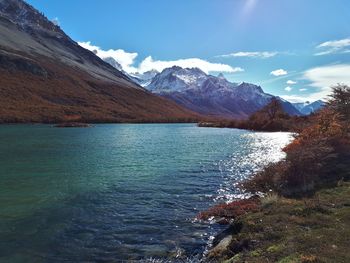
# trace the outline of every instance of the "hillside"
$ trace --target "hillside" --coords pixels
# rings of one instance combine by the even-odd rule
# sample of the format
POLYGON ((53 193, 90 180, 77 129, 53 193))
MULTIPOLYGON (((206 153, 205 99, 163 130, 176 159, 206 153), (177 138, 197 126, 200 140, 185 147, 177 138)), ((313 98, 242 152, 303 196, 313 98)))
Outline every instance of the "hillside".
POLYGON ((31 6, 20 0, 0 0, 0 106, 0 122, 52 122, 71 121, 97 122, 182 121, 198 118, 196 114, 179 106, 173 102, 152 94, 133 82, 121 72, 99 58, 94 53, 83 48, 70 38, 56 25, 51 22, 31 6))

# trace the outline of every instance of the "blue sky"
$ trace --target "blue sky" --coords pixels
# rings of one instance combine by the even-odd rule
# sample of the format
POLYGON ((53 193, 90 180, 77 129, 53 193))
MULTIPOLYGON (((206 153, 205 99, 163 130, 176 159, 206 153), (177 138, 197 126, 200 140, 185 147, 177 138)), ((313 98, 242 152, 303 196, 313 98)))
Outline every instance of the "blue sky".
POLYGON ((41 11, 50 19, 57 18, 62 29, 75 41, 85 42, 85 47, 98 50, 100 56, 113 56, 127 72, 144 71, 154 68, 160 70, 165 67, 175 64, 188 67, 197 66, 213 75, 223 72, 228 80, 238 82, 244 81, 261 85, 265 91, 293 101, 313 100, 325 97, 329 91, 329 86, 338 83, 350 84, 350 1, 344 0, 190 0, 163 1, 159 0, 118 0, 90 1, 82 0, 28 0, 28 2, 41 11))

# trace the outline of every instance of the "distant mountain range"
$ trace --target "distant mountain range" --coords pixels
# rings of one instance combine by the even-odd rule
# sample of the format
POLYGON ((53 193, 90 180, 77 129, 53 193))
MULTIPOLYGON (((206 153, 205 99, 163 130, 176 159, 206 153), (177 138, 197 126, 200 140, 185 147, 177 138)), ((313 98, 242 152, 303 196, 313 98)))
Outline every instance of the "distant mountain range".
POLYGON ((209 75, 198 68, 182 68, 178 66, 164 69, 162 72, 153 71, 149 71, 142 74, 141 73, 127 74, 132 80, 154 93, 172 100, 184 107, 201 114, 209 116, 229 118, 245 118, 268 104, 272 98, 276 98, 281 102, 284 109, 289 115, 307 115, 320 109, 326 104, 320 100, 311 103, 307 102, 303 103, 291 103, 283 99, 264 92, 261 87, 254 84, 242 82, 243 83, 232 83, 227 80, 221 72, 218 76, 209 75))
MULTIPOLYGON (((185 107, 201 114, 212 116, 230 118, 245 118, 260 109, 271 101, 274 96, 264 92, 260 86, 248 83, 232 83, 225 79, 224 75, 215 76, 209 75, 197 68, 185 69, 175 66, 174 67, 165 69, 154 77, 152 81, 146 88, 153 92, 170 99, 185 107)), ((301 114, 293 106, 292 104, 279 98, 285 111, 291 115, 296 115, 301 114)))
MULTIPOLYGON (((298 108, 291 103, 283 99, 264 92, 261 87, 250 83, 230 83, 221 73, 217 76, 209 75, 197 68, 182 68, 174 65, 173 67, 164 69, 161 73, 154 71, 150 73, 148 71, 145 75, 139 74, 137 79, 133 75, 129 77, 144 87, 154 93, 174 101, 180 105, 198 113, 209 116, 228 118, 246 118, 269 103, 272 98, 276 98, 281 102, 284 109, 289 115, 305 115, 311 113, 307 111, 311 105, 305 105, 305 108, 298 108)), ((312 105, 313 112, 323 105, 316 103, 312 105)))
MULTIPOLYGON (((22 0, 0 0, 0 106, 0 122, 56 122, 73 121, 96 122, 122 122, 185 121, 203 118, 203 115, 224 118, 245 118, 269 103, 274 96, 264 92, 260 86, 248 83, 231 83, 221 74, 217 76, 209 75, 197 68, 186 69, 174 66, 159 72, 154 70, 143 73, 127 74, 119 63, 111 57, 102 60, 96 54, 83 48, 63 32, 61 28, 47 19, 44 15, 22 0)), ((285 111, 291 115, 302 115, 315 111, 324 104, 320 101, 306 105, 294 105, 278 97, 285 111)))
POLYGON ((0 122, 59 122, 73 120, 91 122, 184 121, 189 119, 198 118, 197 114, 186 109, 169 100, 153 94, 140 86, 122 71, 121 66, 110 59, 107 63, 90 51, 84 49, 63 32, 61 28, 47 19, 44 15, 28 4, 21 0, 0 0, 0 106, 0 122))

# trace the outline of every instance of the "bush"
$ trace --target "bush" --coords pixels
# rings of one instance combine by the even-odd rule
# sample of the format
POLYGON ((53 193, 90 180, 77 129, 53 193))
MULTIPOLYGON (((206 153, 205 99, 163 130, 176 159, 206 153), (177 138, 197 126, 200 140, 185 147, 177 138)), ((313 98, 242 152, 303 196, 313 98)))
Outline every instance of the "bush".
POLYGON ((309 126, 301 130, 293 142, 283 149, 286 153, 286 159, 274 164, 271 164, 248 181, 243 183, 243 187, 249 191, 254 192, 267 192, 271 190, 285 196, 302 196, 311 194, 316 190, 325 186, 335 185, 341 179, 350 180, 350 141, 349 129, 350 115, 350 87, 340 85, 334 88, 330 101, 324 109, 310 117, 311 122, 309 126))
POLYGON ((257 211, 259 207, 258 205, 260 201, 256 198, 251 198, 249 199, 245 199, 231 202, 227 204, 219 204, 213 207, 212 207, 206 211, 200 213, 197 218, 201 220, 207 220, 212 217, 217 218, 224 218, 229 219, 229 218, 233 219, 246 213, 252 211, 257 211))
POLYGON ((273 163, 269 165, 263 170, 254 175, 253 177, 247 180, 242 183, 242 188, 243 188, 253 193, 262 192, 267 193, 265 192, 273 191, 278 192, 281 187, 281 183, 282 183, 281 179, 288 169, 286 161, 282 161, 277 163, 273 163))

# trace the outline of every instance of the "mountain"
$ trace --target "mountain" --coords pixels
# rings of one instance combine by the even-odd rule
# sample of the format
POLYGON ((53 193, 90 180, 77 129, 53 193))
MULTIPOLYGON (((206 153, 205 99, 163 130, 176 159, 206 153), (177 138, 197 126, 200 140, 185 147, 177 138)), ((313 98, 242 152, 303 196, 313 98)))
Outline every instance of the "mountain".
MULTIPOLYGON (((275 97, 264 92, 260 86, 244 82, 239 84, 230 82, 221 74, 217 77, 209 75, 197 68, 183 68, 175 66, 170 68, 165 69, 154 77, 152 81, 146 88, 155 93, 172 100, 185 107, 191 110, 201 114, 218 117, 233 118, 246 118, 269 103, 275 97)), ((300 115, 299 111, 294 108, 292 104, 278 97, 285 111, 291 115, 300 115)))
POLYGON ((156 93, 173 92, 177 91, 180 92, 193 88, 199 88, 208 77, 203 71, 197 68, 182 68, 178 66, 172 66, 174 67, 164 69, 163 71, 155 76, 147 87, 147 89, 151 91, 156 93))
POLYGON ((44 15, 28 4, 21 0, 0 0, 0 106, 0 122, 60 122, 70 120, 76 120, 90 122, 161 121, 170 121, 185 120, 196 117, 197 115, 173 102, 153 94, 136 84, 127 76, 119 70, 97 57, 94 53, 83 48, 65 34, 61 28, 47 19, 44 15))
POLYGON ((292 104, 296 109, 300 111, 306 106, 310 104, 310 102, 308 101, 304 102, 298 103, 292 103, 292 104))
POLYGON ((312 113, 317 111, 325 106, 325 102, 321 100, 318 100, 311 103, 308 101, 307 101, 303 103, 293 103, 293 106, 300 111, 302 115, 308 115, 312 113))
POLYGON ((159 72, 156 70, 152 70, 142 73, 137 72, 133 73, 127 73, 127 72, 123 70, 122 65, 116 61, 113 57, 105 57, 107 58, 102 58, 103 60, 115 68, 120 71, 125 75, 131 80, 137 84, 143 87, 144 87, 150 84, 152 80, 159 72))
POLYGON ((143 87, 147 86, 151 83, 153 78, 159 73, 157 70, 151 70, 143 73, 135 72, 137 73, 131 73, 127 74, 131 80, 132 80, 143 87))
MULTIPOLYGON (((106 57, 108 58, 104 58, 103 60, 115 68, 120 71, 125 75, 126 75, 126 74, 122 68, 121 64, 116 61, 113 57, 106 57)), ((94 52, 93 52, 93 53, 97 54, 94 52)))

